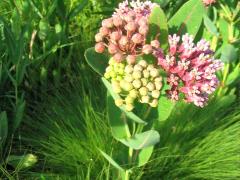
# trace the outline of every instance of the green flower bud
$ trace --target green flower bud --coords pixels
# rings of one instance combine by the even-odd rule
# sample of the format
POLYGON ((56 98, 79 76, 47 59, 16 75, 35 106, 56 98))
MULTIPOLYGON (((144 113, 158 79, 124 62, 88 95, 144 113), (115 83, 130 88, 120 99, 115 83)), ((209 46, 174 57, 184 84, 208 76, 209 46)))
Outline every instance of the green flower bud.
POLYGON ((120 86, 123 90, 124 89, 126 81, 125 80, 121 80, 120 82, 120 86))
POLYGON ((140 71, 134 71, 132 75, 134 79, 140 79, 142 75, 140 71))
POLYGON ((150 97, 148 96, 142 96, 141 101, 143 103, 149 103, 150 99, 150 97))
POLYGON ((134 71, 140 71, 140 73, 143 69, 144 68, 140 65, 138 64, 134 66, 134 71))
POLYGON ((146 87, 147 87, 149 91, 153 91, 155 89, 155 85, 151 82, 149 82, 146 87))
POLYGON ((145 96, 148 94, 148 89, 145 87, 141 87, 139 90, 140 95, 145 96))
POLYGON ((112 84, 113 91, 118 94, 121 92, 121 88, 119 84, 112 84))
POLYGON ((134 89, 132 90, 131 90, 129 94, 132 98, 136 99, 138 95, 138 91, 134 89))
POLYGON ((158 99, 160 95, 160 91, 159 90, 155 90, 153 91, 152 92, 152 97, 157 99, 157 97, 158 99))
POLYGON ((129 95, 125 98, 126 105, 127 104, 132 104, 133 103, 135 99, 133 98, 129 95))
POLYGON ((112 78, 116 78, 117 76, 117 75, 113 70, 110 74, 110 75, 112 78))
POLYGON ((162 77, 157 77, 153 80, 156 82, 162 82, 162 77))
POLYGON ((157 91, 161 90, 162 86, 162 83, 160 82, 156 82, 154 83, 155 85, 156 90, 159 90, 157 91))
POLYGON ((152 70, 151 68, 150 74, 153 78, 157 77, 159 75, 159 71, 157 69, 153 68, 152 70))
POLYGON ((132 83, 135 89, 139 89, 140 88, 142 84, 140 80, 138 79, 137 79, 132 82, 134 83, 132 83))
POLYGON ((107 73, 112 71, 113 70, 111 66, 108 66, 106 69, 106 71, 107 73))
POLYGON ((150 74, 148 70, 144 70, 143 73, 144 78, 149 78, 150 74))
POLYGON ((107 80, 108 79, 111 77, 109 73, 105 73, 104 76, 107 80))
POLYGON ((116 79, 117 81, 121 81, 123 78, 121 76, 117 76, 116 79))
POLYGON ((125 68, 125 72, 129 74, 131 74, 133 71, 133 66, 131 65, 127 65, 125 68))
POLYGON ((110 66, 111 65, 114 65, 116 62, 112 57, 109 61, 110 66))
POLYGON ((125 81, 123 89, 126 91, 129 91, 133 89, 133 85, 130 83, 125 81))
POLYGON ((148 64, 147 63, 145 60, 140 60, 138 64, 145 68, 146 68, 148 64))
POLYGON ((127 74, 124 79, 124 80, 128 82, 132 82, 134 80, 132 76, 128 74, 127 74))
POLYGON ((123 105, 123 100, 120 98, 115 100, 115 104, 118 108, 119 107, 123 105))
POLYGON ((148 64, 147 70, 150 71, 155 68, 154 67, 151 63, 149 66, 148 64))
POLYGON ((126 108, 127 111, 132 111, 134 108, 135 107, 131 104, 126 104, 125 108, 126 108))
POLYGON ((146 86, 148 82, 149 81, 145 78, 143 78, 141 79, 142 85, 142 86, 146 86))
POLYGON ((153 100, 150 104, 151 107, 157 107, 158 105, 158 99, 153 99, 153 100))

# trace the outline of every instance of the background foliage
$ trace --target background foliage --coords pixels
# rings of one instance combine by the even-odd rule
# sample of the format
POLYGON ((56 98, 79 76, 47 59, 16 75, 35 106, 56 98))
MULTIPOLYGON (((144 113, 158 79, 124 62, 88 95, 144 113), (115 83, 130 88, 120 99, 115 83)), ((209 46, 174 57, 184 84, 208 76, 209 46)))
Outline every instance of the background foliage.
MULTIPOLYGON (((56 178, 63 179, 106 179, 120 176, 99 153, 98 148, 114 156, 122 164, 126 163, 121 155, 127 150, 111 138, 111 132, 108 125, 109 121, 106 111, 105 89, 101 84, 99 76, 86 65, 83 54, 85 49, 93 45, 94 36, 102 18, 110 15, 119 1, 103 0, 72 0, 68 1, 52 0, 1 0, 0 5, 0 123, 0 177, 11 179, 35 178, 40 179, 56 178)), ((200 30, 197 34, 197 38, 202 36, 211 41, 211 46, 216 52, 216 57, 225 62, 224 72, 218 74, 222 81, 221 86, 208 106, 200 110, 190 105, 179 103, 168 119, 164 121, 159 121, 156 126, 161 135, 161 140, 152 157, 149 164, 136 170, 133 179, 160 179, 221 179, 235 179, 240 177, 240 163, 239 154, 240 148, 239 140, 240 125, 239 93, 240 58, 239 49, 240 5, 237 0, 219 1, 207 9, 208 16, 204 17, 200 30)), ((169 20, 186 0, 155 0, 164 10, 169 20)))

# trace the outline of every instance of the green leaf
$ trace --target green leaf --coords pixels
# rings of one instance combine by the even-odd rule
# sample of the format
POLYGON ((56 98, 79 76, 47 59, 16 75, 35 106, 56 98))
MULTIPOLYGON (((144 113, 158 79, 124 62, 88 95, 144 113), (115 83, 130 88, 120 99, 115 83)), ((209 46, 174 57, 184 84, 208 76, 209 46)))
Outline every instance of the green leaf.
POLYGON ((109 163, 119 170, 122 171, 124 171, 124 169, 115 161, 107 154, 101 150, 99 148, 99 150, 103 156, 107 159, 109 163))
POLYGON ((159 34, 159 39, 162 47, 165 48, 167 47, 168 41, 168 30, 167 19, 163 11, 159 6, 155 6, 150 15, 149 20, 149 24, 150 28, 147 39, 148 39, 149 43, 152 39, 153 41, 159 34))
POLYGON ((27 154, 27 155, 18 156, 12 155, 8 156, 7 160, 7 164, 10 165, 16 169, 19 170, 30 168, 34 166, 37 162, 37 157, 35 155, 31 154, 27 154))
POLYGON ((238 57, 237 50, 234 46, 230 44, 226 44, 222 49, 221 54, 221 59, 223 62, 227 62, 228 63, 236 61, 238 57))
POLYGON ((158 111, 159 117, 159 121, 165 121, 170 115, 172 111, 175 106, 175 103, 170 100, 166 97, 162 96, 162 98, 161 96, 159 100, 158 111))
POLYGON ((70 19, 78 15, 84 8, 88 3, 88 0, 83 0, 83 1, 79 3, 79 4, 75 6, 76 7, 72 9, 69 14, 68 17, 70 19))
POLYGON ((17 104, 15 111, 15 115, 12 123, 11 132, 13 134, 19 126, 19 125, 23 118, 25 109, 25 105, 26 105, 25 101, 21 99, 17 104))
POLYGON ((90 48, 85 51, 85 57, 88 63, 93 69, 95 71, 99 74, 102 75, 105 73, 105 70, 108 65, 108 61, 109 59, 107 55, 105 54, 100 54, 96 52, 94 48, 90 48))
POLYGON ((108 92, 107 101, 107 110, 109 119, 112 132, 114 138, 119 139, 127 137, 127 135, 124 122, 122 118, 124 118, 125 114, 117 107, 116 106, 113 98, 108 92))
POLYGON ((220 18, 219 21, 218 20, 220 34, 224 42, 227 43, 228 41, 229 34, 228 27, 228 23, 224 18, 220 18))
POLYGON ((237 66, 236 66, 232 72, 230 72, 227 78, 226 82, 226 86, 228 86, 234 83, 234 84, 240 81, 240 77, 239 79, 240 75, 240 65, 239 65, 237 66))
POLYGON ((159 142, 160 140, 160 136, 158 132, 154 130, 150 130, 139 134, 137 134, 130 138, 124 139, 122 139, 118 140, 127 146, 136 150, 143 149, 148 147, 153 146, 159 142))
POLYGON ((219 36, 218 30, 217 29, 215 25, 207 15, 205 15, 204 18, 204 24, 207 29, 212 35, 219 36))
MULTIPOLYGON (((122 106, 120 108, 126 115, 128 117, 134 121, 138 123, 144 124, 148 124, 132 112, 128 112, 125 108, 124 105, 122 106)), ((104 84, 108 90, 109 94, 110 93, 114 100, 119 99, 120 97, 119 95, 113 92, 111 85, 105 78, 102 78, 102 80, 104 84)))
POLYGON ((4 144, 6 140, 8 133, 8 124, 7 115, 5 111, 3 112, 1 112, 0 117, 0 150, 1 152, 1 148, 4 144))
POLYGON ((181 7, 177 12, 169 21, 169 26, 171 34, 177 33, 179 35, 183 34, 188 33, 194 36, 196 35, 201 25, 203 17, 205 13, 205 9, 203 4, 201 0, 190 0, 181 7))
POLYGON ((138 156, 138 167, 140 167, 146 164, 149 160, 153 152, 154 146, 150 146, 152 147, 145 148, 141 150, 138 156))

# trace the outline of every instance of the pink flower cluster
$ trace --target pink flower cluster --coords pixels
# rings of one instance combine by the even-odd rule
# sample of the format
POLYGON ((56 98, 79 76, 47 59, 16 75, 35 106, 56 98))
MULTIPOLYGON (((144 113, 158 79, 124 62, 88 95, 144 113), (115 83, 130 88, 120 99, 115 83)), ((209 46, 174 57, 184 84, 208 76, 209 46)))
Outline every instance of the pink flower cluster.
POLYGON ((203 3, 207 6, 212 4, 216 2, 216 0, 203 0, 203 3))
POLYGON ((151 44, 146 44, 146 37, 149 30, 148 19, 150 13, 152 9, 155 5, 149 1, 145 2, 133 1, 129 4, 129 1, 124 1, 126 2, 120 3, 119 7, 111 18, 106 19, 102 21, 102 26, 99 31, 99 32, 95 37, 96 42, 95 49, 97 53, 103 53, 107 49, 108 51, 118 63, 126 59, 129 64, 134 64, 136 60, 137 56, 144 54, 149 54, 153 52, 154 48, 159 49, 160 45, 159 41, 155 40, 152 41, 151 44))
POLYGON ((194 45, 193 38, 194 37, 187 34, 183 35, 180 43, 180 37, 175 34, 169 37, 169 54, 165 56, 162 55, 162 53, 154 52, 154 54, 158 59, 158 63, 167 73, 167 83, 170 85, 171 89, 167 91, 168 96, 173 100, 179 100, 179 93, 184 93, 186 102, 191 102, 198 106, 203 107, 206 103, 208 99, 208 96, 214 92, 218 84, 218 80, 215 73, 223 67, 223 63, 218 60, 214 60, 213 53, 210 49, 209 42, 202 40, 195 44, 194 45))

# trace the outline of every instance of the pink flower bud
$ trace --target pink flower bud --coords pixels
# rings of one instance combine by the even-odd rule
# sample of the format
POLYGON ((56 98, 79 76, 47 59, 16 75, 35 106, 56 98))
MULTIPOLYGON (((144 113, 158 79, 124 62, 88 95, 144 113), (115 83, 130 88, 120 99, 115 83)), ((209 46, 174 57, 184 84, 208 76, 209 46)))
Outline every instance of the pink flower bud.
POLYGON ((126 46, 128 44, 128 40, 127 36, 122 36, 119 42, 120 45, 122 46, 126 46))
POLYGON ((158 40, 155 40, 151 41, 151 46, 155 48, 159 48, 160 46, 160 42, 158 40))
POLYGON ((120 53, 116 53, 113 57, 114 60, 119 63, 123 60, 123 54, 119 52, 120 53))
POLYGON ((144 25, 145 26, 140 26, 139 31, 140 34, 145 35, 147 34, 149 29, 148 30, 148 26, 144 25))
POLYGON ((103 41, 103 38, 101 34, 99 33, 95 35, 95 40, 96 42, 100 42, 103 41))
POLYGON ((144 45, 142 51, 144 54, 148 54, 152 53, 152 46, 150 45, 144 45))
POLYGON ((113 16, 113 22, 114 26, 118 27, 121 26, 122 26, 123 22, 123 20, 119 17, 115 16, 114 18, 113 16))
POLYGON ((141 17, 143 18, 140 18, 138 22, 139 26, 145 26, 149 23, 147 23, 147 19, 145 17, 141 17))
POLYGON ((103 27, 112 28, 113 26, 113 19, 111 18, 107 18, 109 19, 106 19, 102 21, 102 25, 103 27))
POLYGON ((110 43, 108 47, 108 50, 110 54, 114 54, 118 52, 118 48, 115 44, 111 43, 110 43))
POLYGON ((118 41, 121 37, 121 33, 116 31, 117 32, 112 32, 110 36, 111 39, 115 41, 118 41))
POLYGON ((96 44, 95 47, 95 51, 98 53, 103 53, 105 49, 104 43, 102 42, 100 42, 96 44))
POLYGON ((105 27, 101 27, 100 29, 100 33, 103 37, 108 35, 110 31, 109 29, 105 27))
POLYGON ((126 59, 129 65, 130 64, 135 64, 136 60, 136 56, 132 55, 128 55, 126 59))
POLYGON ((137 28, 137 24, 134 22, 132 21, 128 23, 125 27, 126 30, 132 32, 134 32, 137 28))
POLYGON ((132 36, 132 40, 135 44, 139 44, 142 43, 143 39, 142 35, 138 33, 137 33, 132 36))
POLYGON ((129 22, 134 20, 134 16, 132 14, 128 14, 124 17, 125 21, 129 22))

